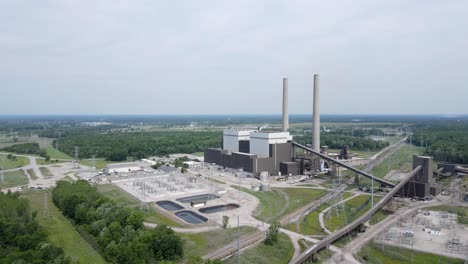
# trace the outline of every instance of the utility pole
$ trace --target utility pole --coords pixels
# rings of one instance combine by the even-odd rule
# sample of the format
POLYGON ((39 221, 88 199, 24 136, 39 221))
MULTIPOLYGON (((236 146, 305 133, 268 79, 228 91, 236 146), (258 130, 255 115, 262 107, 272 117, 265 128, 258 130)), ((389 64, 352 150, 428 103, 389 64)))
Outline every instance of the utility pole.
POLYGON ((59 141, 61 137, 61 131, 58 131, 58 138, 56 142, 56 149, 59 150, 59 141))
POLYGON ((238 214, 237 229, 237 264, 240 264, 240 222, 239 218, 240 218, 238 214))
POLYGON ((2 182, 0 182, 3 186, 4 182, 4 173, 2 168, 0 168, 0 181, 2 182))
POLYGON ((374 206, 374 178, 371 178, 371 208, 375 207, 374 206))
POLYGON ((92 155, 92 170, 95 171, 96 169, 96 161, 95 158, 96 160, 96 155, 92 155))

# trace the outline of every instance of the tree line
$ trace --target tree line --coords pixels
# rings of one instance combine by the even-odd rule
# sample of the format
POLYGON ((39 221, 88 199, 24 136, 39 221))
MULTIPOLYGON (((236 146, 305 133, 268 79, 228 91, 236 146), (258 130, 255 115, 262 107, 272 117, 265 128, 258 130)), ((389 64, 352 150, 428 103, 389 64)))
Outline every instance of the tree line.
POLYGON ((150 230, 144 229, 142 213, 136 210, 119 206, 116 203, 97 192, 96 188, 91 186, 87 181, 79 180, 75 182, 58 181, 56 186, 52 192, 54 203, 66 217, 70 218, 79 230, 85 231, 89 240, 92 245, 97 245, 98 249, 107 261, 114 263, 156 263, 160 261, 172 261, 180 259, 183 255, 183 241, 172 229, 164 225, 159 225, 155 228, 150 230))
POLYGON ((8 192, 7 194, 0 192, 0 264, 21 263, 48 264, 48 263, 61 264, 66 264, 70 263, 70 259, 64 255, 63 249, 50 244, 47 240, 47 233, 38 223, 36 219, 37 211, 31 212, 29 202, 26 198, 21 198, 18 192, 14 193, 8 192))
POLYGON ((63 152, 73 156, 74 147, 79 146, 79 158, 90 158, 94 155, 100 158, 105 158, 112 161, 119 161, 124 160, 128 157, 134 157, 138 159, 153 155, 160 156, 176 153, 191 153, 203 151, 207 148, 221 146, 221 132, 207 131, 200 132, 194 131, 162 131, 158 132, 113 133, 103 134, 96 134, 74 135, 55 140, 54 145, 57 140, 59 141, 60 149, 63 152))
MULTIPOLYGON (((345 135, 331 134, 322 134, 320 140, 320 146, 327 146, 331 149, 341 149, 344 145, 348 145, 351 150, 368 151, 377 151, 389 146, 389 142, 385 141, 377 141, 370 139, 359 137, 354 137, 345 135)), ((311 143, 311 133, 306 133, 303 135, 295 136, 294 140, 299 143, 304 145, 311 143)))
POLYGON ((16 153, 21 154, 28 154, 39 155, 41 154, 41 150, 39 144, 37 143, 23 143, 21 144, 17 144, 7 147, 0 149, 3 151, 16 153))
POLYGON ((447 122, 435 122, 418 124, 413 127, 415 131, 408 141, 417 146, 424 147, 425 149, 425 154, 434 157, 435 160, 454 163, 468 164, 468 122, 447 122))

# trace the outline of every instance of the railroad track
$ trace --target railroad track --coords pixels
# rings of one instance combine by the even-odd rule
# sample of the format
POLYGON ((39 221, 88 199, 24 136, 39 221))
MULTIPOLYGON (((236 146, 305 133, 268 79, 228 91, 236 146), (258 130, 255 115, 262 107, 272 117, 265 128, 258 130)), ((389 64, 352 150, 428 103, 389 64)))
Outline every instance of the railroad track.
MULTIPOLYGON (((238 245, 238 244, 237 240, 233 242, 204 256, 203 255, 203 259, 225 259, 237 253, 238 245)), ((245 248, 257 243, 262 240, 265 239, 266 235, 266 231, 257 231, 255 233, 241 237, 239 243, 239 248, 241 249, 245 249, 245 248)))

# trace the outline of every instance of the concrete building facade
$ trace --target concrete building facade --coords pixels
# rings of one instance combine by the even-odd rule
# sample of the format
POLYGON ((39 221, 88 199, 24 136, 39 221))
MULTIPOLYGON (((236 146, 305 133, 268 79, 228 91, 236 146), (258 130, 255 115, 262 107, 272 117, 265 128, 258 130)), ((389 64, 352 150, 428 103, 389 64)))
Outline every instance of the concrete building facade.
POLYGON ((287 132, 268 132, 246 131, 239 131, 225 130, 223 133, 223 139, 226 138, 228 142, 223 142, 223 149, 217 149, 211 148, 206 150, 204 154, 205 162, 212 163, 229 168, 240 169, 258 175, 262 172, 267 172, 271 175, 278 175, 280 172, 280 162, 292 162, 293 156, 292 149, 292 136, 287 132))

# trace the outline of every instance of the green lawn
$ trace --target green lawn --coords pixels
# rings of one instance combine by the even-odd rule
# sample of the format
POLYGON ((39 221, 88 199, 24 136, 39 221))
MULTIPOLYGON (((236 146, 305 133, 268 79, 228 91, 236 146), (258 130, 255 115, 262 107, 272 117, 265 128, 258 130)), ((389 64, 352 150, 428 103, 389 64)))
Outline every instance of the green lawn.
POLYGON ((30 191, 20 194, 29 199, 32 210, 38 211, 38 215, 37 219, 40 225, 46 229, 50 242, 55 245, 64 249, 65 254, 72 259, 72 263, 106 263, 99 253, 90 246, 80 235, 68 219, 64 217, 51 201, 51 196, 50 191, 48 197, 48 210, 49 216, 44 218, 44 195, 46 191, 30 191))
POLYGON ((14 156, 14 158, 13 159, 9 159, 8 160, 7 155, 0 155, 0 169, 5 170, 7 170, 21 167, 26 166, 29 164, 29 159, 25 157, 14 156))
POLYGON ((391 212, 390 212, 381 208, 381 209, 376 212, 371 218, 370 220, 370 224, 373 225, 383 220, 387 217, 393 213, 391 212))
MULTIPOLYGON (((250 263, 253 264, 283 264, 288 263, 291 259, 294 253, 294 247, 288 236, 284 234, 280 233, 278 236, 278 242, 272 246, 266 245, 262 242, 251 248, 241 253, 240 260, 241 263, 246 264, 250 263)), ((224 263, 228 264, 232 264, 237 263, 237 256, 233 256, 225 261, 224 263)))
POLYGON ((29 182, 27 177, 22 170, 18 170, 20 171, 16 171, 4 172, 4 179, 3 184, 0 180, 0 189, 2 189, 14 187, 28 184, 29 182))
POLYGON ((325 235, 327 234, 323 231, 319 221, 319 213, 323 210, 330 206, 328 204, 324 204, 321 206, 316 210, 315 210, 300 220, 300 228, 299 233, 307 235, 325 235))
POLYGON ((51 146, 49 146, 46 150, 47 154, 50 156, 51 160, 59 159, 63 159, 70 160, 73 158, 68 155, 58 150, 51 146))
MULTIPOLYGON (((253 191, 241 187, 241 190, 255 196, 261 201, 254 213, 254 217, 261 221, 270 222, 277 220, 282 216, 294 211, 296 209, 326 194, 326 191, 307 188, 272 188, 272 190, 268 192, 253 191), (289 197, 289 203, 287 200, 289 197)), ((231 186, 237 189, 237 186, 231 186)))
POLYGON ((288 214, 305 205, 313 201, 318 199, 327 194, 327 191, 307 188, 276 188, 276 190, 286 193, 289 198, 289 204, 286 208, 283 214, 288 214))
POLYGON ((358 259, 361 263, 370 264, 384 264, 388 263, 395 264, 404 264, 408 263, 421 264, 437 263, 452 264, 461 264, 465 261, 458 259, 450 258, 429 253, 414 251, 413 262, 411 261, 412 257, 412 251, 408 249, 396 247, 385 245, 383 249, 381 245, 371 242, 361 249, 358 253, 358 259))
MULTIPOLYGON (((331 209, 325 214, 324 219, 325 224, 331 232, 335 231, 343 227, 347 224, 350 223, 365 213, 371 207, 370 196, 366 195, 361 195, 345 202, 344 207, 344 215, 342 214, 336 215, 336 209, 331 209)), ((380 197, 374 197, 374 203, 377 203, 380 199, 380 197)))
MULTIPOLYGON (((236 240, 237 238, 237 228, 232 228, 228 229, 221 229, 213 231, 206 232, 194 234, 190 234, 178 233, 184 241, 184 259, 180 262, 185 263, 190 263, 189 259, 196 256, 200 256, 200 257, 218 249, 236 240)), ((240 233, 241 237, 244 235, 255 232, 256 228, 244 226, 240 228, 240 233)))
MULTIPOLYGON (((116 186, 112 184, 105 184, 97 186, 98 191, 105 196, 113 200, 118 204, 122 206, 135 208, 141 206, 141 202, 135 197, 116 186)), ((154 205, 148 205, 148 207, 143 210, 145 217, 145 221, 158 224, 164 224, 169 226, 176 227, 181 226, 181 225, 169 218, 159 213, 152 207, 150 207, 154 205)))
MULTIPOLYGON (((323 204, 318 208, 309 214, 299 220, 300 221, 300 225, 299 226, 300 230, 297 230, 297 226, 295 222, 287 226, 286 228, 292 231, 307 235, 325 235, 327 234, 323 231, 321 225, 320 227, 319 216, 320 212, 324 210, 330 206, 329 202, 324 204, 323 204)), ((344 192, 342 196, 343 199, 347 199, 354 194, 344 192)))

